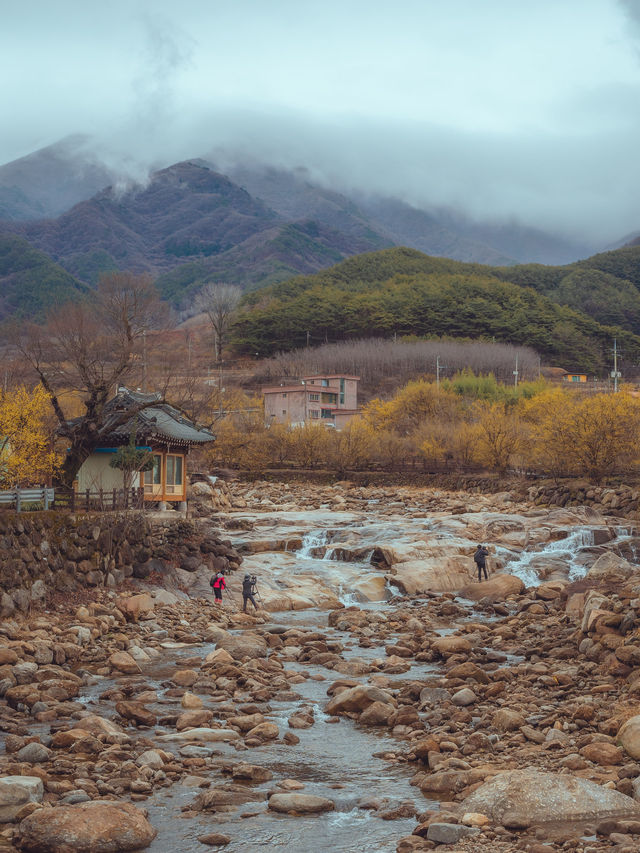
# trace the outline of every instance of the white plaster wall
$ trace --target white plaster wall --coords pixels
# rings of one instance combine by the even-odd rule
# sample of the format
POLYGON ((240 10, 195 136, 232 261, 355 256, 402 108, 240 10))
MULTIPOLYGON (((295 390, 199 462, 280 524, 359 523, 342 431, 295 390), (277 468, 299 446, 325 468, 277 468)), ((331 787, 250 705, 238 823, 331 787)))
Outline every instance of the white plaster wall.
MULTIPOLYGON (((78 473, 78 491, 84 491, 88 489, 95 491, 102 489, 106 491, 123 488, 123 472, 110 467, 109 463, 115 454, 93 454, 84 462, 78 473)), ((132 486, 139 486, 139 476, 135 475, 132 486)))

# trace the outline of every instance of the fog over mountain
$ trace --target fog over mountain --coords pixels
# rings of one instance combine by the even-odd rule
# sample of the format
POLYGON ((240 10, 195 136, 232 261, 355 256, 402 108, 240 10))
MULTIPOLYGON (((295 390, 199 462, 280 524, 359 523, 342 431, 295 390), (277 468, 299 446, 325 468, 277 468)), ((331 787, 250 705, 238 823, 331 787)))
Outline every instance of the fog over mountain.
POLYGON ((577 242, 586 251, 612 243, 640 227, 640 170, 636 153, 640 136, 640 115, 633 107, 640 93, 640 11, 636 0, 542 0, 535 4, 515 4, 510 0, 451 0, 446 5, 432 0, 321 2, 238 0, 233 4, 187 0, 179 5, 165 0, 87 4, 66 0, 53 4, 30 0, 5 11, 0 36, 0 61, 11 84, 0 91, 0 163, 8 163, 73 134, 87 134, 87 157, 123 180, 145 181, 151 170, 199 156, 215 162, 222 171, 264 163, 285 171, 304 167, 312 183, 345 193, 389 197, 427 211, 441 208, 464 215, 479 226, 528 225, 577 242))

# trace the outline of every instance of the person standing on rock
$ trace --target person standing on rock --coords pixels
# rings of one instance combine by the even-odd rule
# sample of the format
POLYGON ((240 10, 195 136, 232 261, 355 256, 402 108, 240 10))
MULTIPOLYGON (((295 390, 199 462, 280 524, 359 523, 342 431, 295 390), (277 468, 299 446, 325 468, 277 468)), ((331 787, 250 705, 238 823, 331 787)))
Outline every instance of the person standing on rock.
POLYGON ((246 573, 243 580, 242 590, 243 598, 243 612, 247 612, 247 602, 250 601, 253 605, 256 612, 258 608, 254 596, 256 592, 256 584, 255 577, 252 577, 246 573))
POLYGON ((222 593, 226 586, 226 582, 223 573, 219 570, 215 577, 212 579, 211 584, 214 592, 215 600, 216 605, 222 605, 222 593))
POLYGON ((487 581, 488 577, 486 565, 486 558, 489 552, 485 545, 478 545, 478 547, 473 558, 478 570, 478 582, 482 582, 482 573, 484 570, 484 576, 487 581))

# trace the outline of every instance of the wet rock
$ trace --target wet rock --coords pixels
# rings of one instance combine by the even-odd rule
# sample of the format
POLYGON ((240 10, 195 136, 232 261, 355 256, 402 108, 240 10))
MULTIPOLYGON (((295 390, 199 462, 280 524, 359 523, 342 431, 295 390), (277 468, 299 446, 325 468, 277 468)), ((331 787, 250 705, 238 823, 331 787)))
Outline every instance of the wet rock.
POLYGON ((476 601, 484 598, 495 601, 502 601, 511 595, 520 595, 524 590, 524 584, 522 580, 515 576, 503 574, 491 576, 487 581, 477 583, 473 583, 466 586, 460 591, 460 596, 464 598, 476 601))
POLYGON ((115 706, 117 712, 122 717, 133 722, 137 725, 147 726, 150 727, 156 725, 157 719, 156 715, 141 703, 136 701, 118 701, 115 706))
POLYGON ((136 765, 140 767, 149 767, 153 769, 161 769, 164 765, 164 761, 163 756, 159 750, 151 749, 142 753, 136 760, 136 765))
POLYGON ((197 840, 202 844, 215 847, 221 847, 225 846, 231 842, 231 838, 228 836, 221 833, 210 833, 205 835, 199 836, 197 840))
POLYGON ((348 712, 357 712, 362 711, 375 702, 379 702, 396 706, 396 700, 388 693, 380 688, 363 685, 359 685, 341 691, 334 696, 327 705, 325 710, 327 714, 332 715, 348 712))
POLYGON ((267 652, 267 643, 264 637, 250 632, 245 632, 239 635, 229 635, 220 639, 217 643, 217 649, 222 649, 228 652, 234 660, 239 661, 247 658, 252 659, 265 657, 267 652))
POLYGON ((158 736, 157 740, 168 742, 176 741, 181 742, 197 741, 212 742, 232 742, 240 739, 240 735, 236 731, 229 729, 196 728, 183 731, 158 736))
POLYGON ((479 829, 475 827, 467 826, 461 824, 439 823, 431 823, 427 831, 427 839, 435 842, 439 844, 454 844, 469 836, 474 835, 479 833, 479 829))
POLYGON ((21 822, 19 829, 21 849, 30 853, 118 853, 142 849, 149 845, 157 833, 141 811, 130 803, 120 802, 93 801, 88 803, 38 810, 21 822))
POLYGON ((445 636, 437 639, 433 642, 432 647, 438 654, 445 658, 458 654, 469 654, 472 650, 472 646, 469 640, 463 637, 445 636))
POLYGON ((394 707, 389 703, 375 701, 362 712, 359 718, 360 725, 370 726, 387 725, 395 713, 394 707))
POLYGON ((181 699, 181 706, 187 710, 195 710, 202 709, 203 705, 203 701, 199 697, 194 694, 187 691, 184 694, 181 699))
POLYGON ((248 781, 256 784, 260 784, 269 781, 273 778, 273 774, 268 768, 246 763, 242 763, 233 766, 232 771, 232 776, 233 780, 248 781))
POLYGON ((184 731, 190 729, 200 728, 210 723, 213 717, 212 711, 203 709, 184 712, 180 715, 176 721, 176 728, 178 732, 184 731))
POLYGON ((28 744, 27 744, 16 753, 16 760, 32 764, 37 764, 46 762, 51 757, 51 750, 42 744, 37 742, 33 742, 28 744))
POLYGON ((175 684, 182 687, 190 687, 198 680, 198 673, 192 669, 185 669, 183 670, 177 670, 170 679, 175 684))
POLYGON ((42 803, 44 790, 42 781, 39 777, 25 776, 6 776, 0 779, 0 823, 9 822, 13 820, 26 803, 42 803))
POLYGON ((276 724, 267 721, 259 724, 250 730, 246 735, 247 739, 256 739, 260 741, 264 741, 276 739, 279 735, 279 730, 276 724))
POLYGON ((307 794, 295 793, 276 793, 269 798, 268 805, 269 809, 281 813, 304 815, 321 813, 334 810, 336 805, 330 800, 326 798, 307 794))
POLYGON ((112 654, 109 658, 109 662, 112 668, 117 670, 126 674, 136 674, 141 672, 141 669, 138 663, 127 652, 119 651, 112 654))
POLYGON ((526 827, 554 821, 595 821, 614 815, 621 818, 640 818, 640 806, 630 797, 587 780, 569 775, 527 769, 500 773, 465 799, 460 807, 462 812, 478 812, 486 815, 495 823, 513 827, 526 827))

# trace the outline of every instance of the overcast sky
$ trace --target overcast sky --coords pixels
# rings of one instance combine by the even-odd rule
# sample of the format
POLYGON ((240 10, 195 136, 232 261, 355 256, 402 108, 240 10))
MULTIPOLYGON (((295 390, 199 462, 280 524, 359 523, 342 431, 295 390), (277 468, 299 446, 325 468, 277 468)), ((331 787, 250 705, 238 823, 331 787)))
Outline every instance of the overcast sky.
POLYGON ((341 187, 392 193, 418 205, 456 205, 483 219, 512 217, 547 228, 612 240, 640 227, 640 0, 285 0, 20 0, 0 0, 0 164, 74 133, 90 134, 131 172, 217 152, 228 159, 251 157, 281 166, 307 166, 318 180, 341 187))

